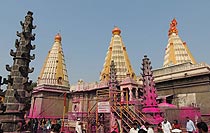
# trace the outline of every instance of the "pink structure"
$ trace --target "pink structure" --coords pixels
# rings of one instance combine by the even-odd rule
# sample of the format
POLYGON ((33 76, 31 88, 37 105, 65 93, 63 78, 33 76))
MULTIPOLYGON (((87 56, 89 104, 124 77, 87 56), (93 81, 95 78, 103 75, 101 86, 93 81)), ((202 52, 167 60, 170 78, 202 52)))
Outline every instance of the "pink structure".
POLYGON ((163 120, 162 113, 158 107, 156 100, 157 96, 156 91, 153 75, 151 69, 153 68, 150 65, 151 63, 145 54, 143 61, 142 66, 143 64, 143 69, 142 67, 143 73, 142 75, 143 79, 143 99, 142 103, 143 107, 142 111, 145 115, 147 119, 148 122, 152 124, 157 124, 161 122, 163 120))

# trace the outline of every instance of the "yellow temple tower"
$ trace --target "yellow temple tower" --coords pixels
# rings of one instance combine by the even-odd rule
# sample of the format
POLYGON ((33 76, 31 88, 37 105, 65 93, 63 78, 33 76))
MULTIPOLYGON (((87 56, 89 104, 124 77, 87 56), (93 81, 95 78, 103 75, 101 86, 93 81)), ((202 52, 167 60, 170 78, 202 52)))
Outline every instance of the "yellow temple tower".
POLYGON ((64 107, 64 100, 65 98, 68 102, 68 99, 66 99, 66 95, 68 95, 70 90, 70 86, 69 84, 67 71, 65 63, 64 56, 61 43, 61 37, 58 33, 55 37, 55 40, 53 45, 50 51, 49 51, 44 64, 42 68, 41 72, 38 78, 37 85, 33 90, 32 95, 31 107, 30 114, 29 116, 33 118, 62 118, 67 113, 63 114, 66 106, 66 104, 64 107))
POLYGON ((120 82, 129 75, 131 78, 136 79, 136 76, 132 68, 129 60, 128 55, 126 51, 126 48, 122 40, 121 34, 121 30, 117 27, 115 27, 112 31, 112 36, 109 48, 108 47, 108 51, 106 55, 105 62, 103 66, 103 69, 100 74, 100 81, 107 81, 109 80, 110 66, 112 60, 114 61, 116 70, 117 80, 120 82))
POLYGON ((61 38, 60 34, 58 34, 55 36, 55 40, 53 45, 51 49, 48 53, 48 56, 47 56, 43 67, 42 68, 41 72, 38 78, 38 82, 37 84, 38 86, 42 84, 52 85, 56 85, 69 87, 69 84, 67 71, 65 63, 63 51, 62 49, 61 38))
POLYGON ((190 63, 194 64, 196 63, 195 60, 190 52, 190 51, 187 46, 186 42, 183 42, 179 36, 178 33, 177 26, 177 22, 175 18, 171 21, 170 26, 170 28, 168 32, 169 40, 168 38, 168 43, 166 48, 164 60, 163 67, 166 67, 179 64, 190 62, 190 63))

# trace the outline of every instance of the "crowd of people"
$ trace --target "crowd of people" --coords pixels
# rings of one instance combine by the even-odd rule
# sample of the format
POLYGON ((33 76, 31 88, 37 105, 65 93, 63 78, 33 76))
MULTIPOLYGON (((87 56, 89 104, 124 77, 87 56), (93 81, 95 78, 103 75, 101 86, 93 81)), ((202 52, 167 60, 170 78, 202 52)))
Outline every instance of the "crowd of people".
POLYGON ((18 123, 18 127, 16 131, 19 132, 24 131, 32 133, 41 133, 39 132, 46 133, 60 133, 61 125, 61 120, 59 119, 52 119, 54 120, 48 119, 47 120, 44 118, 40 119, 34 118, 30 118, 32 119, 27 119, 26 121, 22 123, 23 122, 18 123))
POLYGON ((193 121, 188 117, 186 117, 186 127, 181 127, 181 124, 177 121, 179 120, 174 120, 172 124, 165 118, 162 122, 158 124, 154 132, 154 128, 154 125, 152 125, 147 122, 143 123, 145 124, 140 125, 137 123, 133 123, 133 125, 129 132, 130 133, 155 133, 155 132, 160 133, 181 133, 183 129, 188 133, 208 133, 208 127, 206 123, 202 121, 202 122, 197 123, 195 127, 195 125, 193 121), (197 130, 196 128, 197 126, 197 130))
MULTIPOLYGON (((188 117, 186 117, 186 123, 185 127, 182 127, 178 120, 174 120, 172 124, 165 118, 163 121, 156 126, 154 130, 154 125, 153 125, 147 122, 140 124, 138 122, 134 122, 131 129, 130 129, 129 133, 180 133, 184 131, 188 133, 208 133, 208 127, 206 123, 202 121, 198 123, 197 122, 195 126, 194 122, 188 117)), ((18 125, 17 132, 26 131, 26 132, 35 133, 60 133, 61 127, 61 120, 59 119, 48 119, 46 120, 45 118, 39 119, 35 118, 33 119, 29 119, 24 122, 26 123, 20 124, 18 125)), ((78 118, 76 122, 75 131, 77 133, 84 133, 82 126, 82 123, 79 118, 78 118)), ((115 124, 111 127, 114 129, 111 133, 120 133, 119 126, 118 124, 115 124)), ((98 131, 98 133, 105 133, 104 128, 103 126, 99 126, 98 131)), ((0 133, 2 132, 4 131, 0 130, 0 133)), ((104 124, 99 124, 102 125, 104 124)), ((117 123, 117 119, 116 122, 117 123)), ((1 122, 0 124, 1 126, 1 122)))

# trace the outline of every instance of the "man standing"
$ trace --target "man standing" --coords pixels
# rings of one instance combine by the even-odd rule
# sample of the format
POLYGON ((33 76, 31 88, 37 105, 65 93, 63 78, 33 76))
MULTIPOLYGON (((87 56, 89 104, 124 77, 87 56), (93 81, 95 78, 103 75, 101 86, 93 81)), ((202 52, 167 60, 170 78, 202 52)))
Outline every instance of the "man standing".
POLYGON ((138 133, 137 123, 134 123, 133 126, 134 127, 130 129, 129 133, 138 133))
POLYGON ((153 128, 152 128, 150 123, 146 122, 145 124, 147 131, 147 133, 154 133, 154 132, 153 128))
POLYGON ((76 133, 82 133, 82 123, 80 122, 80 118, 78 118, 76 124, 75 129, 76 133))
POLYGON ((163 133, 171 133, 172 127, 169 121, 167 121, 166 117, 162 123, 161 122, 163 133))
POLYGON ((193 133, 193 131, 196 131, 195 125, 194 125, 193 121, 188 118, 190 117, 186 117, 187 121, 186 126, 186 131, 189 133, 193 133))

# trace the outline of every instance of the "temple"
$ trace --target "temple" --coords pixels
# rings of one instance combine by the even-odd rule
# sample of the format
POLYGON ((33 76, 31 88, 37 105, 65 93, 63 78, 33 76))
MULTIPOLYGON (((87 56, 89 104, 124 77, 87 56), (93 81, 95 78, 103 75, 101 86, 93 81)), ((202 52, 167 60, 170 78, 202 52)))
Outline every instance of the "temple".
POLYGON ((126 48, 122 40, 121 34, 121 30, 117 27, 115 27, 112 31, 112 36, 111 40, 110 45, 107 52, 104 65, 100 75, 100 81, 108 81, 109 79, 109 75, 110 65, 112 60, 114 61, 116 66, 116 71, 117 79, 120 83, 126 76, 127 78, 127 74, 129 74, 132 79, 136 79, 136 76, 131 66, 126 49, 126 48))
POLYGON ((63 112, 64 100, 66 93, 69 93, 70 88, 67 71, 64 58, 61 41, 62 39, 60 34, 57 34, 55 37, 53 46, 52 47, 47 56, 37 81, 37 85, 38 86, 33 89, 33 95, 31 105, 30 117, 33 118, 60 118, 63 116, 63 112))
POLYGON ((69 132, 73 132, 76 125, 76 121, 81 120, 83 129, 89 133, 98 133, 102 125, 105 133, 113 132, 128 133, 134 122, 141 124, 147 122, 155 127, 166 117, 170 121, 179 120, 181 125, 185 126, 185 117, 187 116, 196 123, 200 118, 204 121, 210 119, 210 104, 206 104, 210 101, 210 66, 205 63, 196 63, 185 42, 182 41, 178 35, 177 22, 174 18, 170 24, 170 28, 168 34, 168 43, 165 52, 164 62, 161 68, 152 69, 152 64, 149 58, 145 54, 140 65, 139 75, 135 74, 131 66, 126 49, 121 36, 121 30, 117 27, 113 28, 111 41, 105 59, 104 65, 99 77, 99 81, 95 81, 88 83, 82 80, 78 80, 78 83, 70 86, 62 46, 62 38, 59 33, 55 36, 53 45, 48 54, 44 63, 37 81, 37 86, 33 88, 32 99, 30 94, 32 90, 28 86, 32 83, 28 81, 28 73, 33 72, 29 67, 30 60, 34 59, 34 56, 30 56, 30 51, 36 47, 31 45, 31 41, 35 39, 31 32, 35 28, 32 24, 32 13, 29 12, 26 17, 29 22, 21 23, 24 31, 18 34, 21 40, 17 40, 15 45, 18 51, 11 50, 10 55, 14 57, 14 64, 12 67, 6 66, 6 69, 11 72, 7 79, 0 77, 0 85, 8 84, 7 91, 3 94, 0 90, 0 120, 3 124, 3 128, 8 132, 17 128, 17 123, 24 121, 23 115, 26 114, 27 110, 31 106, 28 118, 36 118, 63 119, 62 131, 69 132), (30 23, 30 31, 25 31, 23 27, 30 23), (12 121, 11 116, 16 119, 12 121), (12 129, 7 128, 9 124, 12 129))
POLYGON ((170 28, 168 32, 168 37, 169 37, 167 46, 165 52, 165 56, 163 66, 165 67, 180 64, 189 62, 190 63, 195 64, 196 62, 187 46, 186 42, 183 42, 179 36, 178 34, 177 23, 176 19, 175 18, 171 21, 170 26, 170 28))
POLYGON ((171 26, 169 32, 169 43, 167 47, 163 68, 152 69, 151 62, 147 56, 144 57, 142 65, 142 71, 140 76, 136 76, 131 66, 125 46, 122 41, 121 30, 116 26, 112 31, 112 36, 102 71, 100 74, 100 81, 89 83, 79 79, 77 84, 69 86, 67 72, 65 67, 64 58, 61 46, 61 39, 60 34, 56 35, 54 44, 48 55, 40 74, 38 78, 37 87, 34 88, 30 116, 38 118, 61 118, 61 115, 68 120, 69 130, 73 131, 75 126, 75 121, 79 118, 83 123, 84 130, 93 133, 98 131, 99 125, 103 124, 105 132, 110 132, 114 130, 112 127, 118 122, 119 127, 117 131, 128 132, 134 122, 141 123, 148 122, 151 124, 156 125, 162 121, 164 116, 171 120, 177 119, 184 122, 185 117, 188 116, 193 119, 203 116, 201 114, 207 115, 209 106, 203 106, 208 98, 202 100, 202 97, 208 97, 209 91, 207 90, 210 81, 208 77, 210 73, 210 67, 204 63, 196 63, 192 57, 189 50, 179 37, 176 27, 177 23, 175 19, 171 22, 171 26), (64 114, 64 106, 69 109, 64 114), (56 111, 51 112, 52 108, 56 108, 56 111), (181 54, 177 54, 178 51, 185 52, 181 54), (65 98, 67 102, 66 106, 64 102, 65 98))

